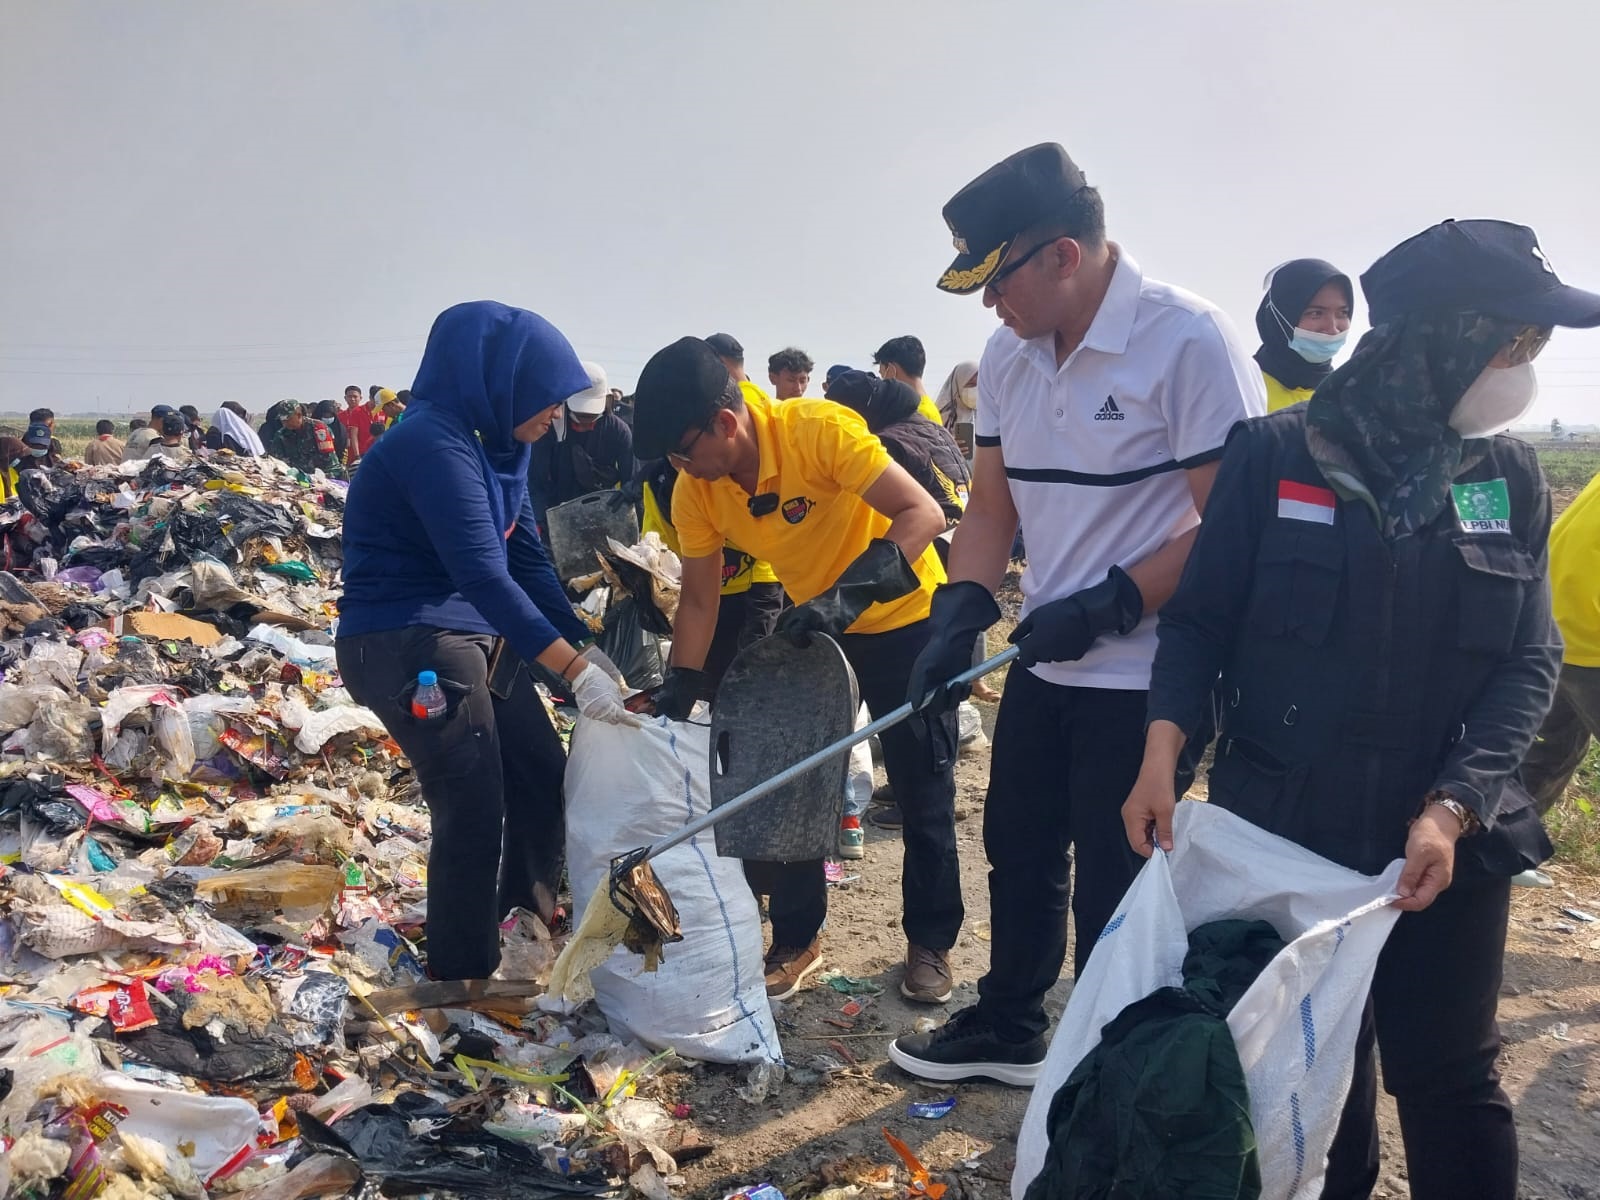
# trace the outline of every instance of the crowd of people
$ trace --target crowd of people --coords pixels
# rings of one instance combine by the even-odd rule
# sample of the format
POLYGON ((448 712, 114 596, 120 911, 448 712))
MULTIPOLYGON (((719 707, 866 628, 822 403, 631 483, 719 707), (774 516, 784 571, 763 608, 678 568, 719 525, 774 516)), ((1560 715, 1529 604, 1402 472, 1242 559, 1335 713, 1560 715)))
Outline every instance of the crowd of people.
MULTIPOLYGON (((496 923, 512 903, 550 912, 563 757, 523 663, 560 675, 588 718, 632 725, 619 674, 577 619, 540 536, 548 509, 594 491, 620 490, 682 559, 682 587, 657 717, 688 719, 742 648, 767 635, 836 638, 874 717, 911 701, 916 716, 881 735, 892 816, 903 834, 904 996, 938 1006, 954 991, 949 953, 964 919, 954 815, 957 678, 981 656, 1008 563, 1025 554, 1016 659, 999 702, 984 815, 992 942, 976 1004, 890 1046, 890 1059, 916 1077, 1031 1085, 1045 1056, 1045 995, 1063 971, 1073 919, 1073 971, 1081 971, 1144 858, 1171 847, 1173 812, 1211 745, 1210 802, 1359 873, 1402 859, 1396 923, 1368 999, 1351 1090, 1327 1166, 1327 1196, 1367 1196, 1378 1176, 1375 1045, 1397 1104, 1415 1197, 1515 1195, 1517 1134, 1498 1076, 1496 1010, 1512 880, 1551 853, 1538 816, 1564 786, 1596 725, 1598 500, 1593 484, 1551 538, 1551 497, 1530 448, 1503 433, 1533 405, 1535 360, 1555 326, 1600 326, 1600 297, 1561 284, 1530 228, 1499 221, 1445 221, 1385 252, 1359 278, 1372 329, 1337 368, 1358 300, 1352 276, 1315 257, 1283 263, 1266 278, 1253 356, 1223 312, 1190 291, 1150 278, 1107 230, 1104 200, 1061 146, 1023 149, 978 176, 943 206, 958 254, 936 284, 952 296, 980 295, 1002 326, 930 396, 920 340, 891 337, 866 368, 828 367, 821 400, 805 398, 816 363, 794 346, 769 355, 766 390, 751 379, 735 336, 683 337, 653 354, 627 397, 540 315, 487 302, 451 307, 434 323, 411 394, 347 388, 343 405, 275 404, 258 432, 232 403, 204 427, 193 412, 159 406, 120 445, 105 421, 86 462, 230 450, 350 478, 337 661, 350 692, 379 714, 413 763, 435 822, 428 967, 436 978, 483 978, 496 968, 496 923), (445 688, 449 720, 413 718, 407 692, 431 669, 445 688), (1521 770, 1550 713, 1530 787, 1521 770), (1569 655, 1552 616, 1552 576, 1569 655)), ((746 863, 771 917, 767 993, 789 996, 824 962, 825 862, 746 863)), ((24 437, 0 443, 11 467, 61 457, 42 409, 24 437)), ((839 849, 860 853, 859 814, 846 811, 839 849)))

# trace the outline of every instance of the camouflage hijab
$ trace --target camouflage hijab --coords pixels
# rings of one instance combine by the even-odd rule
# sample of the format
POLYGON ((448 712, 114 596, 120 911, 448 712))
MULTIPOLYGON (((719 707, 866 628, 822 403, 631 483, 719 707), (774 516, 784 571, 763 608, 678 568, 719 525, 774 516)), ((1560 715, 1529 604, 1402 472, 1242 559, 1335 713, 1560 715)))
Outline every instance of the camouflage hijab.
POLYGON ((1370 330, 1361 340, 1349 361, 1322 382, 1306 405, 1306 439, 1309 450, 1334 491, 1345 498, 1360 500, 1370 508, 1383 536, 1390 541, 1428 525, 1449 503, 1451 481, 1487 453, 1486 440, 1463 441, 1446 423, 1457 402, 1490 361, 1525 324, 1469 313, 1405 314, 1370 330))

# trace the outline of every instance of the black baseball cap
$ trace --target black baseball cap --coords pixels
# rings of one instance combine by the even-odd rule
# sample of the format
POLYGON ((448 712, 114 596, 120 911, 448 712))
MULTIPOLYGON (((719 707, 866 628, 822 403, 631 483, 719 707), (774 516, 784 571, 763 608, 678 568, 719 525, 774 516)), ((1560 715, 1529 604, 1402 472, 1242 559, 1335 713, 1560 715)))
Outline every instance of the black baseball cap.
POLYGON ((1497 220, 1446 220, 1418 234, 1386 253, 1360 277, 1374 327, 1411 312, 1472 312, 1541 327, 1558 326, 1584 328, 1600 326, 1600 295, 1562 284, 1530 227, 1497 220))
POLYGON ((956 193, 941 211, 960 253, 938 282, 938 289, 955 294, 969 294, 983 288, 997 272, 1015 236, 1057 215, 1069 199, 1088 184, 1084 176, 1059 143, 1044 143, 1019 151, 990 168, 956 193))
POLYGON ((745 352, 741 344, 731 334, 723 333, 715 333, 704 339, 705 343, 711 347, 718 356, 738 362, 744 362, 745 352))
POLYGON ((633 437, 636 456, 642 460, 660 459, 679 447, 687 431, 707 427, 720 406, 731 376, 710 341, 686 336, 655 353, 642 369, 633 395, 634 407, 633 437))

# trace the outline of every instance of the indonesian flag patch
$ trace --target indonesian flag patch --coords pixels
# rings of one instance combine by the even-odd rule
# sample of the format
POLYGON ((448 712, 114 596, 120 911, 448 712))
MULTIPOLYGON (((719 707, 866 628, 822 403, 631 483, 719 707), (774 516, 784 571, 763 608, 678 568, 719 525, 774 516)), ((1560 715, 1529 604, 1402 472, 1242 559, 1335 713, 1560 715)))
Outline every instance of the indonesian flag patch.
POLYGON ((1278 501, 1277 514, 1279 518, 1333 525, 1335 520, 1336 498, 1333 490, 1281 479, 1278 485, 1278 501))

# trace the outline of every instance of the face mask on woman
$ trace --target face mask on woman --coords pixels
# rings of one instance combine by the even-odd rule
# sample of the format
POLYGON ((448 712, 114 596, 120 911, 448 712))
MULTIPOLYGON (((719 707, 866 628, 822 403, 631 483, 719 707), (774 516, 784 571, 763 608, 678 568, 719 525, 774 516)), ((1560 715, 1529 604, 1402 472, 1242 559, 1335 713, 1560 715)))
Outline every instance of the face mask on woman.
POLYGON ((1305 329, 1297 326, 1293 330, 1288 343, 1291 349, 1307 361, 1313 363, 1323 363, 1331 361, 1345 345, 1348 336, 1347 332, 1328 334, 1305 329))
POLYGON ((1508 429, 1531 409, 1537 397, 1537 381, 1531 361, 1503 368, 1486 367, 1468 388, 1454 407, 1447 424, 1464 439, 1485 438, 1508 429))
POLYGON ((975 410, 978 402, 978 393, 976 383, 959 388, 958 394, 959 402, 964 409, 975 410))

